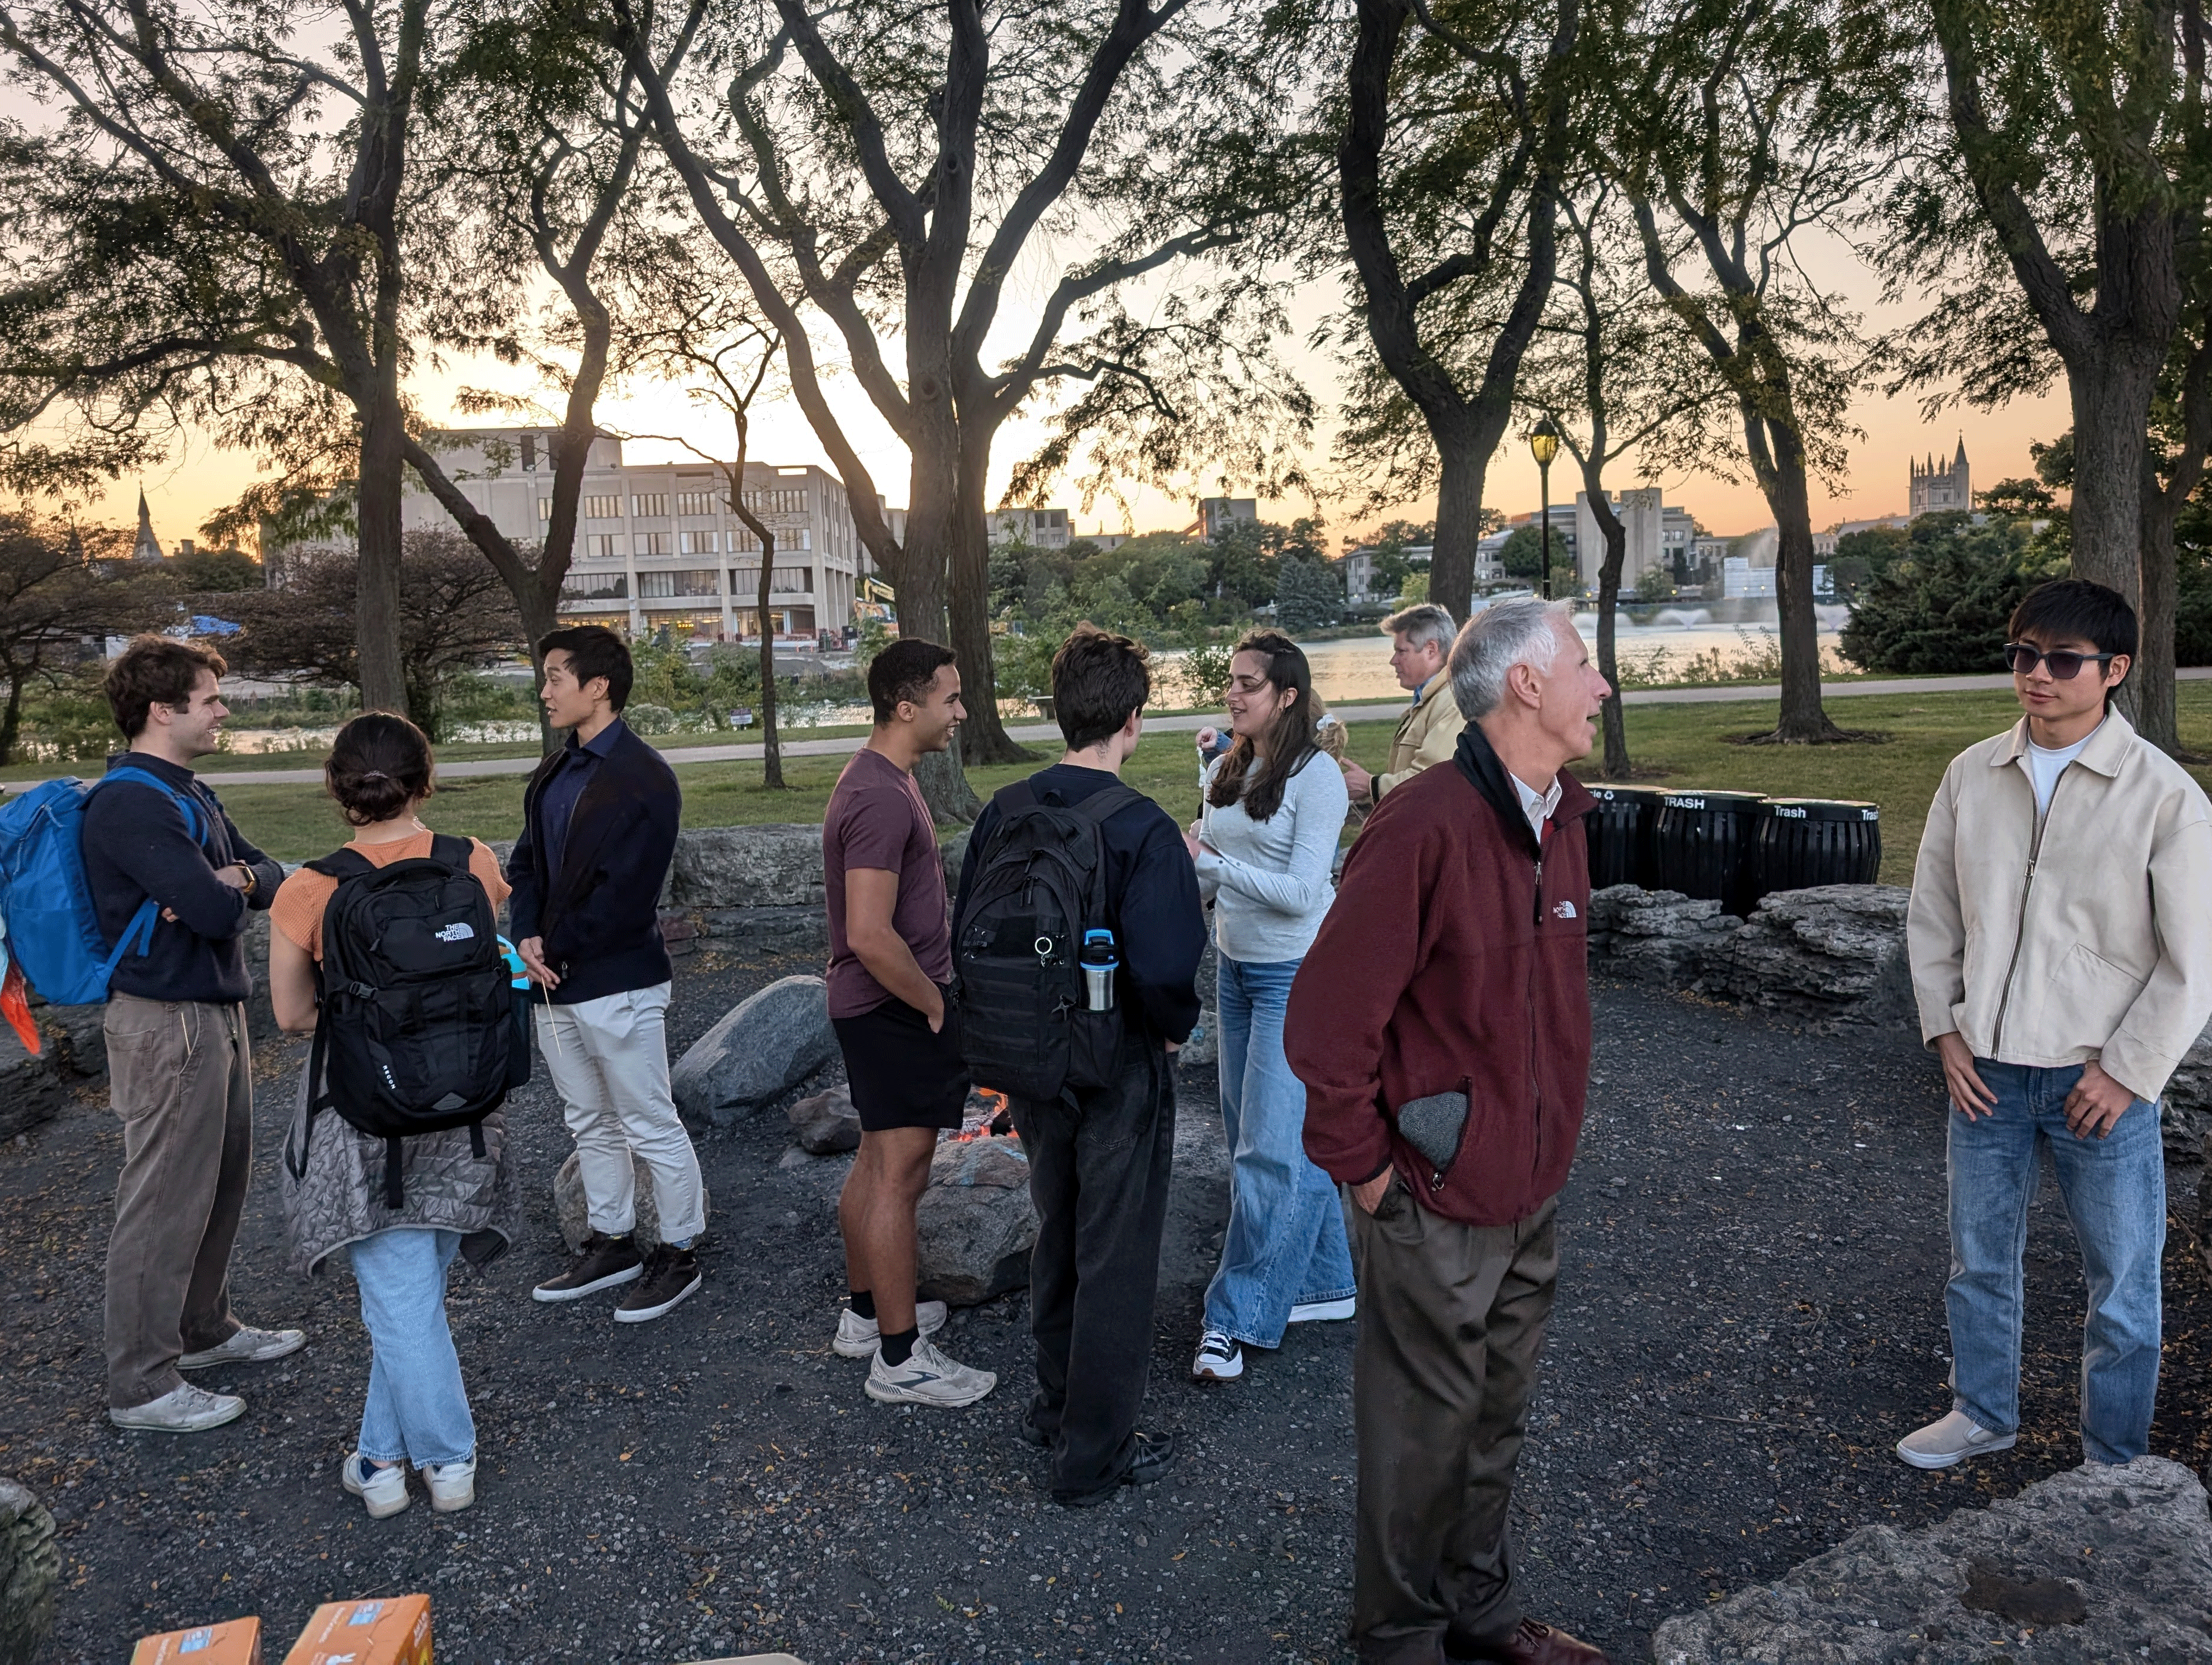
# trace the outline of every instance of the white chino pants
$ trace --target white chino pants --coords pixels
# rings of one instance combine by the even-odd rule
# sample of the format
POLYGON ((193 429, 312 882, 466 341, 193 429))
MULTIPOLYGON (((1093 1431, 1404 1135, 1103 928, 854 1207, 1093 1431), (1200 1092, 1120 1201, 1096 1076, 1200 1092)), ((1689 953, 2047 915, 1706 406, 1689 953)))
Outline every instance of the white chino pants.
POLYGON ((645 1163, 653 1178, 661 1238, 671 1243, 696 1237, 704 1228, 703 1187, 696 1152, 672 1097, 664 1021, 672 985, 664 983, 573 1005, 538 1005, 534 1012, 539 1054, 564 1104, 565 1122, 575 1142, 591 1228, 614 1237, 627 1233, 635 1225, 633 1155, 645 1163))

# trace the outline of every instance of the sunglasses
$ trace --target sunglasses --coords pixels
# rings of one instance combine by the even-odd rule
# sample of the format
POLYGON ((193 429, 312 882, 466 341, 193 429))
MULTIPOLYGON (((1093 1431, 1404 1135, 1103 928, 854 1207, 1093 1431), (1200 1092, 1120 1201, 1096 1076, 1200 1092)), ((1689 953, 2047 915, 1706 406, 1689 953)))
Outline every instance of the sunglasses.
POLYGON ((2014 675, 2031 676, 2039 664, 2046 665, 2053 679, 2069 682, 2077 676, 2086 663, 2106 664, 2117 656, 2112 653, 2085 654, 2075 650, 2057 649, 2046 652, 2025 642, 2007 643, 2002 650, 2005 664, 2014 675))

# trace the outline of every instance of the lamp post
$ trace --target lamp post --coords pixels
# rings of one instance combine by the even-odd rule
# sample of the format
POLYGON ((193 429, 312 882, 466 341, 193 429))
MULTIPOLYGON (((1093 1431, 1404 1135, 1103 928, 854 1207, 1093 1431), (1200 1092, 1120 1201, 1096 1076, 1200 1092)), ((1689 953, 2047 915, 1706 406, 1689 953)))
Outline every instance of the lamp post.
POLYGON ((1548 469, 1559 447, 1561 433, 1547 414, 1539 422, 1528 437, 1531 452, 1540 468, 1541 511, 1540 514, 1541 571, 1540 594, 1546 601, 1551 600, 1552 574, 1548 485, 1548 469))

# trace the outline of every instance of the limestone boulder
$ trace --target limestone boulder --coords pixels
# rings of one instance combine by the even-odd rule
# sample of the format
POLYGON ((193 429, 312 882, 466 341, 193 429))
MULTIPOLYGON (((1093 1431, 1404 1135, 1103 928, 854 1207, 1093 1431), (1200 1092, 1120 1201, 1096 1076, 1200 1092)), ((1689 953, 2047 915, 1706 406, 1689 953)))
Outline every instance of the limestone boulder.
POLYGON ((57 1595, 61 1571, 52 1516, 27 1489, 12 1479, 0 1475, 0 1665, 30 1665, 49 1641, 55 1625, 57 1595))
MULTIPOLYGON (((553 1183, 553 1198, 557 1225, 571 1254, 580 1251, 590 1231, 587 1200, 580 1176, 578 1157, 572 1151, 556 1172, 553 1183)), ((635 1194, 633 1235, 640 1248, 651 1249, 661 1241, 657 1201, 651 1171, 642 1160, 633 1156, 635 1194)), ((702 1201, 709 1201, 702 1183, 702 1201)))
POLYGON ((1905 938, 1910 890, 1897 886, 1838 884, 1776 893, 1763 898, 1739 930, 1731 933, 1723 957, 1708 954, 1705 982, 1743 1004, 1812 1016, 1872 1022, 1905 1018, 1914 1012, 1905 938))
POLYGON ((940 840, 939 854, 948 897, 957 900, 958 886, 969 842, 970 829, 963 828, 940 840))
POLYGON ((857 1150, 860 1142, 861 1127, 848 1087, 841 1085, 824 1092, 796 1101, 786 1110, 798 1143, 805 1151, 815 1155, 826 1155, 857 1150))
POLYGON ((2187 1468, 2148 1456, 2118 1468, 2091 1465, 2056 1475, 1986 1508, 1961 1509, 1940 1523, 1915 1532, 1871 1525, 1769 1585, 1741 1592, 1711 1608, 1666 1619, 1653 1638, 1656 1665, 1748 1665, 1748 1662, 1784 1662, 1790 1665, 1982 1665, 2002 1657, 2057 1665, 2103 1665, 2137 1659, 2212 1665, 2212 1528, 2204 1489, 2187 1468))
POLYGON ((837 1057, 837 1044, 827 1009, 826 983, 819 975, 793 975, 774 981, 732 1009, 687 1050, 671 1073, 672 1091, 682 1115, 693 1121, 726 1127, 761 1109, 837 1057))
POLYGON ((682 909, 823 908, 823 883, 820 825, 744 826, 688 829, 679 836, 667 894, 670 904, 682 909))
POLYGON ((1030 1253, 1037 1235, 1038 1221, 1029 1195, 1029 1165, 1018 1138, 990 1136, 940 1141, 932 1162, 930 1181, 917 1206, 919 1293, 955 1305, 974 1305, 1028 1282, 1030 1253))
POLYGON ((1195 974, 1200 1008, 1197 1026, 1176 1056, 1181 1068, 1213 1068, 1218 1061, 1218 954, 1210 937, 1195 974))
POLYGON ((1590 965, 1595 973, 1674 988, 1697 988, 1711 964, 1741 927, 1742 921, 1723 913, 1719 900, 1693 898, 1673 890, 1648 891, 1632 884, 1598 889, 1590 897, 1588 933, 1590 965))
POLYGON ((0 1139, 10 1139, 58 1115, 74 1091, 105 1075, 104 1006, 58 1006, 39 1003, 30 1008, 41 1047, 35 1055, 25 1049, 10 1025, 0 1023, 0 1139))
POLYGON ((2212 1148, 2212 1030, 2208 1030, 2190 1048, 2169 1079, 2161 1101, 2162 1131, 2169 1157, 2189 1160, 2201 1149, 2212 1148))

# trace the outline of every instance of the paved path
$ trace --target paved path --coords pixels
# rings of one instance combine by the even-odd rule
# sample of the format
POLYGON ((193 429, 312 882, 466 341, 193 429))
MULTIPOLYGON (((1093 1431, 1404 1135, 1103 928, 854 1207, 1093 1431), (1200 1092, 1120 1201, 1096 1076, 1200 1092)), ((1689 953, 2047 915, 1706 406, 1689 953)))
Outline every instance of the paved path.
MULTIPOLYGON (((2008 673, 1831 682, 1823 690, 1826 699, 1871 696, 2008 690, 2012 684, 2008 673)), ((1624 696, 1628 705, 1736 702, 1779 698, 1779 684, 1722 685, 1633 690, 1624 696)), ((665 747, 667 758, 675 766, 761 760, 764 747, 756 743, 665 747)), ((200 778, 218 785, 320 784, 325 777, 319 768, 252 771, 202 770, 200 778)), ((440 762, 438 773, 447 778, 528 775, 538 763, 535 757, 440 762)), ((860 736, 784 741, 781 750, 785 757, 847 756, 861 746, 860 736)), ((1218 720, 1204 714, 1176 714, 1147 720, 1152 732, 1190 732, 1218 720)), ((1347 702, 1334 709, 1369 720, 1382 719, 1400 708, 1395 702, 1347 702)), ((1011 726, 1007 732, 1018 742, 1050 742, 1060 738, 1058 727, 1046 723, 1011 726)), ((2212 680, 2212 666, 2179 670, 2179 680, 2212 680)), ((20 781, 0 783, 6 792, 20 792, 40 782, 20 781)))

